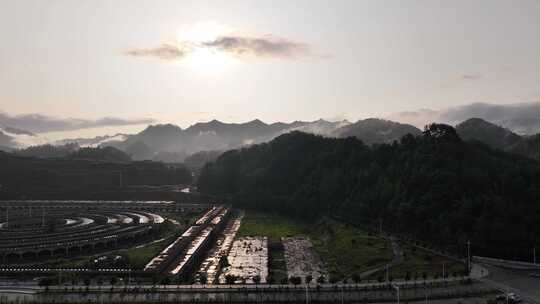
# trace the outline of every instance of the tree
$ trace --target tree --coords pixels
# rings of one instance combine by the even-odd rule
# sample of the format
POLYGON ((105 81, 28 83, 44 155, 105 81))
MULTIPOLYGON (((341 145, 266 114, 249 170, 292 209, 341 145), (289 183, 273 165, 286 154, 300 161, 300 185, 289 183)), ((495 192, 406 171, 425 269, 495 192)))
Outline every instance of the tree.
POLYGON ((495 150, 476 142, 461 141, 455 130, 447 125, 434 124, 426 127, 423 135, 415 137, 408 136, 399 143, 367 146, 355 138, 336 139, 295 132, 284 134, 267 143, 223 153, 214 163, 204 166, 197 184, 201 192, 230 200, 238 207, 266 211, 270 210, 305 220, 315 220, 323 216, 334 215, 350 222, 361 222, 371 226, 380 220, 385 223, 385 229, 401 231, 405 234, 412 235, 421 242, 447 248, 454 253, 462 253, 466 241, 470 239, 475 245, 475 253, 503 258, 528 257, 531 251, 521 246, 535 240, 540 233, 537 224, 540 220, 540 205, 534 203, 540 195, 540 162, 495 150))
POLYGON ((451 126, 444 124, 433 123, 426 126, 423 132, 424 136, 435 139, 443 141, 453 142, 457 142, 461 141, 461 140, 455 129, 451 126))
POLYGON ((97 282, 98 287, 99 285, 99 289, 101 289, 101 287, 103 284, 103 279, 102 277, 98 277, 97 282))
POLYGON ((313 279, 312 275, 308 274, 307 276, 306 274, 305 281, 308 285, 309 284, 313 281, 313 279))
POLYGON ((404 279, 406 280, 404 281, 409 281, 411 279, 411 275, 410 271, 407 271, 404 279))
POLYGON ((199 276, 199 280, 201 284, 207 284, 208 280, 206 274, 204 273, 200 273, 199 276))
POLYGON ((325 277, 322 275, 320 275, 317 279, 317 283, 322 284, 324 284, 326 281, 325 277))
POLYGON ((352 280, 357 284, 361 282, 361 278, 359 274, 353 274, 352 276, 352 280))
POLYGON ((39 286, 44 287, 45 287, 45 290, 48 291, 50 285, 52 285, 52 281, 51 279, 46 277, 47 278, 41 278, 38 283, 39 286))
POLYGON ((235 284, 235 283, 237 279, 237 277, 233 275, 229 274, 228 274, 225 276, 226 284, 230 285, 235 284))
POLYGON ((290 283, 295 284, 293 285, 297 285, 301 284, 302 281, 300 277, 295 276, 291 276, 289 279, 290 283))
POLYGON ((253 277, 253 281, 255 284, 259 284, 261 281, 261 277, 258 275, 257 275, 253 277))

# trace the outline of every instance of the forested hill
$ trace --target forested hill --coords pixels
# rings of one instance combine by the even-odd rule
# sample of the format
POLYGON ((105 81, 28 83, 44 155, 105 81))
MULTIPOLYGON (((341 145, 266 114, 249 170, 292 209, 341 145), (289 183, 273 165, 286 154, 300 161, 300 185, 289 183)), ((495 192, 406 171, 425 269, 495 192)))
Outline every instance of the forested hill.
POLYGON ((335 139, 295 132, 283 135, 268 143, 225 153, 204 168, 198 182, 200 191, 221 196, 242 207, 281 211, 291 215, 317 219, 323 216, 340 216, 352 221, 377 222, 382 218, 385 228, 404 233, 462 252, 467 240, 471 240, 475 253, 501 257, 522 258, 529 257, 533 245, 540 243, 540 162, 494 150, 483 144, 462 141, 452 126, 433 124, 419 136, 406 135, 399 143, 368 146, 353 138, 335 139))

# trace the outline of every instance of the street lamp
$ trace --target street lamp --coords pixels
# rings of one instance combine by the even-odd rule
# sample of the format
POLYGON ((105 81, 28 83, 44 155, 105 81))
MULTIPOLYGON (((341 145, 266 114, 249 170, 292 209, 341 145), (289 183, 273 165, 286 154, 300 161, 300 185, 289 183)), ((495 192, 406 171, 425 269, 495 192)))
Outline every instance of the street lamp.
POLYGON ((394 284, 392 284, 392 286, 397 292, 397 304, 401 303, 400 302, 400 289, 398 285, 394 284))

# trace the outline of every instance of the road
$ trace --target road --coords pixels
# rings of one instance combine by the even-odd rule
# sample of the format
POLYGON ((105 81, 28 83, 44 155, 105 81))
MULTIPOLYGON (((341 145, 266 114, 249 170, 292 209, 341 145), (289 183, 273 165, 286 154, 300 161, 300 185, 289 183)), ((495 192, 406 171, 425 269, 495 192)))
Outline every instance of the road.
POLYGON ((525 302, 540 304, 540 278, 529 276, 530 271, 524 270, 516 270, 485 265, 481 265, 490 273, 485 277, 479 279, 505 292, 513 292, 521 296, 525 302))

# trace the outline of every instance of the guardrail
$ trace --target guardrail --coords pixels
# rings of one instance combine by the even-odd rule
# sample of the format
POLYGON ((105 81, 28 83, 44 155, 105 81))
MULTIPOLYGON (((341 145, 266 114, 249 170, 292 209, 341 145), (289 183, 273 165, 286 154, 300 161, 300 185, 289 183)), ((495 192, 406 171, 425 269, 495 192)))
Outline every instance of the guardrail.
POLYGON ((519 261, 507 260, 487 257, 477 256, 473 256, 474 260, 490 265, 506 268, 509 268, 519 270, 540 270, 540 264, 537 264, 519 261))

